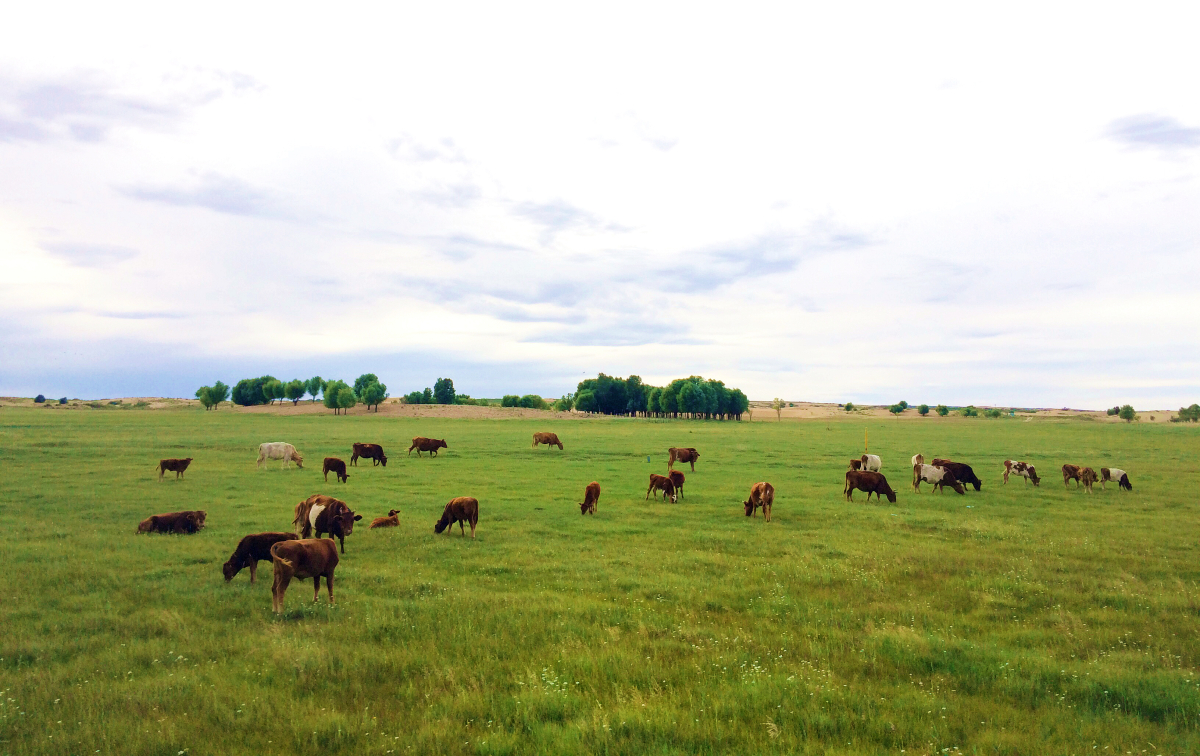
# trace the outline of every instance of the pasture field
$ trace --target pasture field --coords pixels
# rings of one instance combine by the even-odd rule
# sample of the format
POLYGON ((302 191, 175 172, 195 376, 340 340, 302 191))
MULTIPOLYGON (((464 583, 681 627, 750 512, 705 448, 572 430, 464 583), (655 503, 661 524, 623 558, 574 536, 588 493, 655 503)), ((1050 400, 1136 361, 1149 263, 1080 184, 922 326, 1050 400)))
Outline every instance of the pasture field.
POLYGON ((0 414, 0 515, 6 578, 0 588, 0 754, 778 753, 801 754, 1192 754, 1200 752, 1200 557, 1198 515, 1200 440, 1195 427, 1006 419, 846 420, 750 423, 597 419, 554 421, 247 414, 193 410, 58 412, 9 407, 0 414), (242 534, 289 528, 295 502, 321 491, 342 498, 365 517, 347 542, 335 583, 336 607, 311 603, 311 582, 292 584, 282 619, 271 613, 269 562, 251 587, 247 570, 226 585, 220 570, 242 534), (908 457, 917 452, 971 463, 984 481, 982 493, 912 493, 908 457), (865 426, 899 503, 843 502, 846 460, 861 452, 865 426), (649 472, 664 473, 667 446, 697 446, 702 455, 678 505, 643 501, 649 472), (1066 462, 1128 469, 1133 492, 1064 490, 1057 467, 1066 462), (352 441, 383 443, 388 467, 359 466, 345 486, 320 479, 323 456, 348 458, 352 441), (135 535, 136 524, 151 513, 206 508, 209 527, 194 536, 135 535), (478 540, 431 530, 447 499, 461 494, 480 499, 478 540), (259 442, 292 442, 307 458, 304 470, 254 467, 259 442), (759 479, 777 487, 773 524, 744 517, 740 502, 759 479), (1010 456, 1037 464, 1043 484, 1000 483, 1001 461, 1010 456), (404 456, 411 436, 445 437, 450 447, 435 459, 404 456), (195 457, 184 480, 156 480, 159 457, 195 457), (582 517, 576 505, 591 479, 604 488, 596 516, 582 517), (557 431, 567 449, 529 448, 535 430, 557 431), (398 507, 401 528, 369 532, 365 524, 398 507))

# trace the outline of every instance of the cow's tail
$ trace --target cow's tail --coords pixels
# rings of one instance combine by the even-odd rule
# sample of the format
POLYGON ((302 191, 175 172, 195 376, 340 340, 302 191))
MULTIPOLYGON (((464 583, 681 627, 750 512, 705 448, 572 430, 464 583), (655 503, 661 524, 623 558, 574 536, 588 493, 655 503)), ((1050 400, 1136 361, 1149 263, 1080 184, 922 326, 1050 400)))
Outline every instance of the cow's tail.
POLYGON ((290 568, 294 567, 293 562, 281 556, 276 552, 280 542, 278 542, 271 546, 270 553, 273 560, 277 560, 286 566, 290 568))

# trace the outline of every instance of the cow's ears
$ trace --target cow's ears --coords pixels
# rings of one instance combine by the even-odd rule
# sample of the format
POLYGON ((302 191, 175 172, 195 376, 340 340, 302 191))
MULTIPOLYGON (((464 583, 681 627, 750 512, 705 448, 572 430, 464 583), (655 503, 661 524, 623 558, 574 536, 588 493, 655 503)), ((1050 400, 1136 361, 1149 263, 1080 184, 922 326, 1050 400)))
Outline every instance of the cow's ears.
POLYGON ((354 518, 355 521, 358 521, 362 519, 362 516, 360 515, 355 515, 354 518))

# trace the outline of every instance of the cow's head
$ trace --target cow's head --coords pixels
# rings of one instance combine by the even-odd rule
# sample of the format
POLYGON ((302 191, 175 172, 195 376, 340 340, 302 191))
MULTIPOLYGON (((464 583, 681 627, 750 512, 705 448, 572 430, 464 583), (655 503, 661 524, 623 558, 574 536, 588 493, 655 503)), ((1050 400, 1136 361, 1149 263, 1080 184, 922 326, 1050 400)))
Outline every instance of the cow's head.
POLYGON ((884 493, 890 503, 897 503, 897 496, 894 490, 891 489, 890 486, 885 486, 884 493))
POLYGON ((749 517, 753 515, 756 507, 749 499, 743 502, 745 511, 745 516, 749 517))
POLYGON ((379 460, 382 466, 386 467, 387 463, 387 459, 386 455, 381 454, 379 458, 379 460))
POLYGON ((669 493, 671 503, 677 503, 677 496, 675 488, 673 484, 668 483, 667 487, 664 489, 664 493, 669 493))
POLYGON ((347 509, 331 516, 329 524, 331 529, 331 534, 340 534, 346 537, 352 533, 354 522, 361 520, 362 516, 355 513, 347 509))
POLYGON ((232 559, 223 564, 222 569, 225 581, 228 582, 232 580, 241 569, 241 565, 235 565, 232 559))
POLYGON ((157 516, 152 516, 140 522, 137 530, 137 534, 154 532, 157 524, 157 516))
POLYGON ((192 513, 195 517, 195 521, 197 525, 198 529, 206 526, 206 520, 207 512, 203 510, 199 510, 192 513))
POLYGON ((303 457, 298 452, 292 454, 292 460, 296 463, 297 467, 303 469, 303 457))
POLYGON ((591 506, 586 502, 579 502, 579 506, 581 510, 581 515, 587 514, 591 506))
POLYGON ((1030 465, 1026 467, 1029 478, 1036 486, 1040 484, 1040 479, 1036 472, 1035 467, 1030 465))
POLYGON ((849 469, 854 470, 858 470, 862 469, 863 461, 859 459, 852 459, 849 464, 849 469))
POLYGON ((448 445, 446 443, 444 439, 440 440, 435 440, 434 444, 434 448, 444 448, 448 449, 448 445))
POLYGON ((446 529, 451 523, 451 518, 449 510, 447 509, 435 524, 435 533, 439 534, 446 530, 446 529))

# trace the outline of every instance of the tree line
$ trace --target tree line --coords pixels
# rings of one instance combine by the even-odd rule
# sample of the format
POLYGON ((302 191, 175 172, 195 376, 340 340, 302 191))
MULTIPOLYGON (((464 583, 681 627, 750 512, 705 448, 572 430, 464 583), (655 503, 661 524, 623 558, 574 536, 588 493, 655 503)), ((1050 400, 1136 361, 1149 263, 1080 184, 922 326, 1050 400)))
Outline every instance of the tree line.
POLYGON ((439 377, 432 388, 427 387, 422 391, 414 391, 401 397, 404 404, 429 405, 435 404, 450 405, 469 405, 488 406, 489 402, 485 399, 474 399, 467 395, 456 392, 452 379, 439 377))
POLYGON ((307 394, 313 403, 321 395, 324 406, 335 410, 336 415, 360 403, 378 412, 379 405, 388 398, 387 388, 374 373, 366 373, 357 378, 352 387, 341 380, 328 381, 317 375, 307 380, 295 379, 286 382, 269 375, 241 380, 231 389, 221 381, 197 389, 195 396, 208 411, 215 408, 228 399, 238 406, 250 406, 270 404, 287 400, 295 405, 307 394))
POLYGON ((577 411, 613 415, 707 419, 739 419, 749 408, 749 400, 740 389, 726 387, 722 381, 694 376, 677 379, 662 387, 645 384, 639 376, 633 375, 623 379, 600 373, 597 378, 586 379, 580 382, 574 395, 569 398, 577 411))

